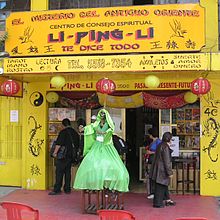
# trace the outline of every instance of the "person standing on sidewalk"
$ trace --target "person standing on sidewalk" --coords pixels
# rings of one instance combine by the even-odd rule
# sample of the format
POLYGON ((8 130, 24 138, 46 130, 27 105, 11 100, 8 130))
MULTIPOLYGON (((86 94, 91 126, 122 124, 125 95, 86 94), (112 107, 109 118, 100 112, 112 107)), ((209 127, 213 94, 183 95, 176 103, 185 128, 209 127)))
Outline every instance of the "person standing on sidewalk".
POLYGON ((152 164, 154 157, 154 155, 158 146, 161 142, 161 141, 158 136, 159 136, 158 131, 158 129, 154 128, 148 130, 149 136, 152 141, 148 147, 148 149, 146 151, 146 159, 147 167, 146 165, 147 171, 146 169, 147 176, 146 174, 147 180, 147 184, 148 194, 147 198, 149 199, 153 199, 154 197, 154 183, 149 176, 150 168, 152 164))
POLYGON ((72 143, 74 144, 76 153, 77 153, 79 145, 79 136, 77 132, 71 127, 71 123, 69 119, 67 118, 66 118, 62 120, 62 124, 63 128, 59 133, 56 142, 56 147, 54 152, 53 157, 56 158, 55 164, 56 168, 55 175, 55 182, 53 191, 49 192, 49 195, 56 195, 61 194, 61 190, 63 183, 63 176, 65 181, 63 187, 64 191, 67 195, 71 193, 71 185, 70 187, 71 181, 71 170, 72 162, 77 158, 72 158, 74 157, 72 143), (66 148, 66 155, 64 159, 57 159, 57 154, 61 146, 65 146, 66 148))
POLYGON ((162 208, 165 206, 163 205, 170 206, 174 206, 176 203, 170 199, 170 197, 168 187, 170 183, 170 177, 171 179, 173 175, 172 168, 172 160, 171 156, 172 150, 170 147, 172 136, 173 135, 169 132, 165 132, 162 137, 162 141, 159 145, 156 150, 154 159, 151 167, 150 174, 150 178, 154 181, 155 187, 153 203, 153 207, 156 208, 162 208), (165 205, 164 203, 165 200, 165 205))

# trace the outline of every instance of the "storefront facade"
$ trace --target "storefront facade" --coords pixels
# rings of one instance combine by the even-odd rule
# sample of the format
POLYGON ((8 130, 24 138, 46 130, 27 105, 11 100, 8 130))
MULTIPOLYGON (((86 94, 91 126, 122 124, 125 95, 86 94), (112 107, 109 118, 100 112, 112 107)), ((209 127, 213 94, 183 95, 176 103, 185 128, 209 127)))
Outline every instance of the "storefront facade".
MULTIPOLYGON (((120 12, 116 8, 71 10, 57 11, 50 15, 50 11, 18 13, 12 13, 7 20, 7 25, 9 37, 6 43, 6 51, 10 53, 11 58, 4 58, 4 76, 23 82, 23 98, 2 98, 2 106, 11 101, 13 106, 6 108, 10 117, 9 124, 22 126, 20 159, 16 166, 19 167, 17 181, 10 184, 29 189, 47 189, 50 177, 48 173, 49 166, 48 153, 48 108, 49 104, 46 99, 47 92, 56 91, 82 92, 91 91, 96 91, 96 83, 100 78, 107 77, 114 81, 116 85, 116 91, 129 91, 146 92, 153 89, 145 86, 145 78, 149 75, 156 75, 160 80, 160 86, 152 90, 161 91, 176 90, 189 91, 191 82, 195 79, 201 77, 207 78, 211 84, 211 91, 207 94, 200 97, 200 195, 220 195, 220 190, 216 187, 219 183, 218 173, 219 162, 218 155, 220 147, 218 144, 220 116, 219 109, 218 90, 220 82, 218 75, 220 68, 217 61, 219 57, 216 41, 218 37, 217 28, 217 6, 215 1, 201 1, 200 5, 196 4, 161 5, 132 7, 132 13, 129 7, 122 7, 120 12), (53 75, 63 75, 66 80, 66 85, 60 89, 51 87, 50 80, 53 75), (167 9, 173 12, 172 16, 167 14, 167 9), (19 99, 19 107, 14 103, 19 99), (82 20, 90 16, 90 20, 82 20), (175 13, 180 13, 177 17, 175 13), (14 112, 10 110, 19 110, 14 112), (211 52, 209 48, 213 48, 211 52)), ((112 97, 103 97, 100 93, 99 98, 101 104, 113 107, 139 107, 145 103, 137 97, 123 105, 122 101, 112 100, 112 97)), ((2 168, 7 166, 7 186, 12 181, 11 174, 13 168, 12 159, 10 165, 2 153, 2 168)), ((47 9, 45 1, 40 1, 33 10, 43 10, 47 9)), ((32 1, 33 8, 37 1, 32 1)))

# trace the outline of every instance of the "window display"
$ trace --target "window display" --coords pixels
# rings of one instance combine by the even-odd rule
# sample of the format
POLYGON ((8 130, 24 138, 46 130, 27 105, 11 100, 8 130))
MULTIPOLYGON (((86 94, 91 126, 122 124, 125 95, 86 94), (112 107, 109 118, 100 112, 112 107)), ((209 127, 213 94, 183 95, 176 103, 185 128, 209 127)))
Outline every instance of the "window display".
POLYGON ((200 143, 199 144, 200 124, 199 120, 200 118, 200 109, 198 108, 186 108, 184 109, 177 109, 177 117, 176 121, 177 125, 177 134, 180 138, 180 147, 184 149, 199 149, 200 143))
POLYGON ((48 125, 48 144, 49 148, 50 148, 54 140, 56 140, 58 133, 61 131, 62 127, 61 121, 65 118, 67 118, 72 122, 74 122, 76 119, 76 110, 71 108, 49 108, 48 111, 49 124, 48 125))

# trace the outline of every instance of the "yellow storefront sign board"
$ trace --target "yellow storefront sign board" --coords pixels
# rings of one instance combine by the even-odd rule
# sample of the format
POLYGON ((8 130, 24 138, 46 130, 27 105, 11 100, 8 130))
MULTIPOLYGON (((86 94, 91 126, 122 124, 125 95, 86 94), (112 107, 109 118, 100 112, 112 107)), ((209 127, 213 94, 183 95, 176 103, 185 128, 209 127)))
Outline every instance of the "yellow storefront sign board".
POLYGON ((167 54, 135 55, 119 55, 115 56, 111 55, 105 56, 77 56, 55 57, 19 58, 6 58, 4 61, 4 74, 18 74, 39 73, 37 74, 52 72, 50 73, 78 72, 104 72, 131 71, 171 71, 194 70, 208 70, 209 54, 205 53, 193 53, 189 54, 167 54))
POLYGON ((199 51, 205 44, 205 21, 204 8, 197 4, 167 4, 165 5, 135 6, 129 7, 121 7, 82 9, 58 10, 35 12, 21 12, 11 13, 6 22, 6 28, 9 36, 6 42, 6 50, 10 55, 15 57, 34 56, 66 55, 75 54, 98 54, 109 53, 116 54, 120 53, 159 52, 199 51))
MULTIPOLYGON (((66 91, 96 91, 96 86, 97 80, 76 80, 72 81, 68 81, 62 88, 56 89, 58 88, 53 87, 49 84, 50 87, 47 89, 54 91, 61 91, 59 90, 66 91)), ((129 75, 127 80, 124 79, 122 80, 119 79, 113 80, 115 82, 116 86, 116 91, 139 91, 152 90, 152 88, 148 88, 145 83, 144 81, 145 77, 134 79, 129 79, 129 75)), ((183 79, 185 80, 179 79, 173 79, 163 80, 165 79, 161 80, 160 85, 156 88, 153 89, 156 90, 189 90, 190 88, 191 83, 192 79, 183 79)))

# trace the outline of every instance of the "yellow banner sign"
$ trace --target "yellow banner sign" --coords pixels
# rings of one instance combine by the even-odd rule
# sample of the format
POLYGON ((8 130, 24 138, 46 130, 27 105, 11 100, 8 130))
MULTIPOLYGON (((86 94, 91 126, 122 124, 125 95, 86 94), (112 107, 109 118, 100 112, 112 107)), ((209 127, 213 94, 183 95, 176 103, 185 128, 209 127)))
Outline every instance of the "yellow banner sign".
POLYGON ((148 52, 158 52, 199 51, 205 44, 205 35, 204 28, 205 24, 204 17, 204 9, 198 4, 169 4, 165 5, 138 6, 126 7, 120 7, 85 9, 58 10, 37 12, 21 12, 11 13, 6 22, 7 31, 9 36, 6 42, 6 50, 10 55, 15 57, 24 56, 39 56, 81 54, 123 53, 148 52))
MULTIPOLYGON (((129 75, 127 80, 112 80, 115 82, 116 86, 116 91, 128 91, 135 90, 137 91, 152 90, 152 88, 148 88, 144 82, 144 78, 140 79, 137 79, 129 78, 129 75)), ((96 86, 97 80, 89 81, 91 80, 81 81, 77 81, 77 80, 73 82, 68 82, 60 89, 55 88, 50 85, 50 90, 55 91, 61 91, 59 90, 66 91, 96 91, 96 86)), ((171 81, 173 80, 166 81, 162 81, 158 87, 159 88, 154 88, 154 90, 189 90, 191 85, 191 81, 186 79, 187 80, 179 80, 171 81)))
POLYGON ((62 72, 92 72, 96 71, 103 72, 132 71, 168 71, 195 70, 208 70, 208 61, 209 55, 205 53, 193 53, 191 54, 164 54, 142 55, 119 55, 115 56, 111 55, 105 56, 78 56, 56 57, 20 58, 6 58, 4 61, 4 74, 24 74, 33 73, 62 72))

